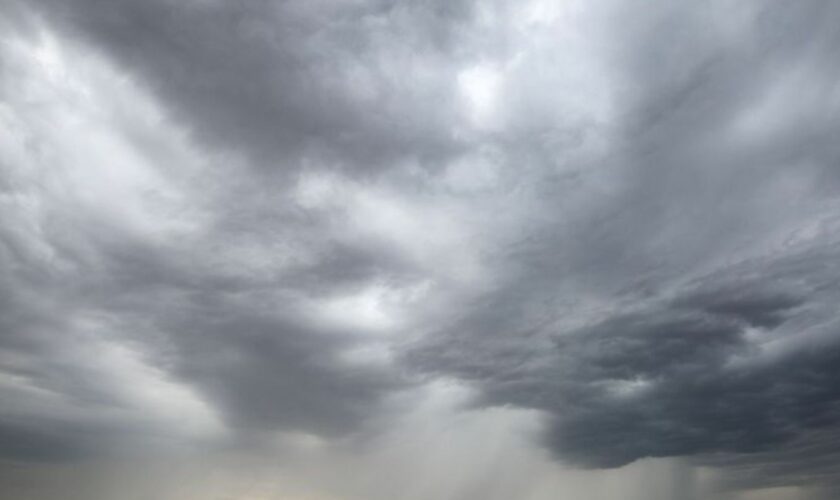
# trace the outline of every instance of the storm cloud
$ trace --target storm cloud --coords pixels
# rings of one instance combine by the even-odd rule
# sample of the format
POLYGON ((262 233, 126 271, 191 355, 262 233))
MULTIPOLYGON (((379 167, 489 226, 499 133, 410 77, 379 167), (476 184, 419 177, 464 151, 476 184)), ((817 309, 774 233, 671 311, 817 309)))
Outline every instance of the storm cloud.
MULTIPOLYGON (((549 495, 525 469, 482 460, 482 436, 510 427, 498 446, 547 476, 560 469, 571 484, 595 488, 572 471, 663 467, 661 489, 639 493, 640 498, 688 498, 704 490, 694 472, 713 469, 725 488, 771 498, 772 490, 828 498, 838 488, 836 435, 840 430, 840 267, 839 87, 840 7, 829 1, 705 2, 451 1, 186 1, 7 0, 0 4, 0 449, 4 464, 41 472, 104 460, 170 460, 186 455, 282 456, 287 469, 319 483, 316 495, 377 498, 395 494, 393 485, 359 486, 336 470, 381 467, 432 470, 416 447, 394 460, 389 450, 442 436, 464 448, 450 463, 475 469, 441 497, 486 499, 494 487, 510 496, 549 495)), ((432 493, 417 484, 406 498, 432 493)))

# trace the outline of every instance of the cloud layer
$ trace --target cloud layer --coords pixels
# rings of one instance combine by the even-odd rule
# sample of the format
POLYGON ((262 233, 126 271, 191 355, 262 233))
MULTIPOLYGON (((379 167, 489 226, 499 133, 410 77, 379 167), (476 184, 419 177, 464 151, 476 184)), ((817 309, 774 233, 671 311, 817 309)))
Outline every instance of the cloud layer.
POLYGON ((468 385, 473 411, 524 411, 539 420, 538 442, 559 464, 610 469, 647 458, 674 458, 732 473, 738 487, 836 484, 834 439, 840 420, 840 333, 835 311, 840 294, 837 126, 840 119, 838 7, 829 1, 672 3, 588 2, 301 1, 277 2, 4 1, 0 29, 0 203, 0 452, 8 462, 71 462, 89 458, 192 450, 258 448, 278 438, 361 445, 403 421, 406 400, 444 379, 468 385))

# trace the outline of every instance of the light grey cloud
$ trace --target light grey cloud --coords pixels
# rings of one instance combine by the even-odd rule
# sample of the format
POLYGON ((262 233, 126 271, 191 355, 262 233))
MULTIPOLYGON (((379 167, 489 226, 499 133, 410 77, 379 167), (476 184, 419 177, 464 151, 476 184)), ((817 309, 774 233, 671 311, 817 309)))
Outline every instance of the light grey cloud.
POLYGON ((346 359, 354 350, 372 343, 365 326, 351 317, 355 311, 329 306, 391 269, 396 273, 406 267, 383 251, 382 258, 308 227, 327 223, 290 200, 294 190, 279 182, 266 186, 264 180, 224 181, 230 173, 218 159, 197 154, 178 127, 168 120, 138 86, 126 82, 99 56, 88 56, 79 45, 63 43, 30 16, 32 31, 6 39, 3 63, 17 72, 4 88, 4 126, 14 132, 3 141, 2 308, 2 365, 4 373, 3 454, 10 459, 41 460, 80 458, 162 446, 215 446, 245 438, 251 433, 278 431, 341 435, 357 428, 376 411, 385 395, 408 386, 410 380, 385 363, 370 366, 346 359))
MULTIPOLYGON (((253 447, 290 435, 359 447, 402 425, 400 399, 440 380, 457 379, 475 391, 473 410, 489 416, 501 406, 540 414, 540 443, 559 463, 610 469, 650 457, 681 460, 731 473, 735 488, 809 486, 834 488, 834 446, 838 415, 837 248, 837 82, 838 10, 831 2, 705 2, 698 4, 603 2, 216 2, 218 1, 4 2, 0 84, 0 195, 0 396, 0 445, 7 460, 70 462, 149 450, 160 453, 225 446, 253 447)), ((462 497, 486 496, 486 483, 459 489, 462 497)))

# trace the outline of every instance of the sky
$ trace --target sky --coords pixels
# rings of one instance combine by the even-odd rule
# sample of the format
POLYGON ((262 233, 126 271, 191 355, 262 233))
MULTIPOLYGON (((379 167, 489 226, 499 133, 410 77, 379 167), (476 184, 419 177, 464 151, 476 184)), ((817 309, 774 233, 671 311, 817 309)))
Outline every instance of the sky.
POLYGON ((827 0, 712 0, 691 2, 608 0, 0 0, 0 497, 18 500, 763 500, 829 500, 840 496, 840 162, 840 3, 827 0))

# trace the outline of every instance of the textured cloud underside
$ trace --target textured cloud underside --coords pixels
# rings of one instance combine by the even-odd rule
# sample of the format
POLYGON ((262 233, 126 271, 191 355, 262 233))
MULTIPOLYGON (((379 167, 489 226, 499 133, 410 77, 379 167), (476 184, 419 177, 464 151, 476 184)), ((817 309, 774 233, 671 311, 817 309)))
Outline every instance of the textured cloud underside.
POLYGON ((0 452, 11 461, 55 462, 135 452, 229 445, 250 446, 277 431, 336 441, 385 429, 401 412, 400 398, 435 380, 455 380, 475 391, 474 406, 535 410, 544 423, 539 442, 560 462, 595 468, 619 467, 646 457, 688 457, 723 469, 746 470, 742 480, 769 485, 834 481, 835 437, 840 429, 840 225, 838 163, 840 11, 834 2, 632 2, 302 1, 290 2, 10 0, 0 7, 0 242, 0 452))

